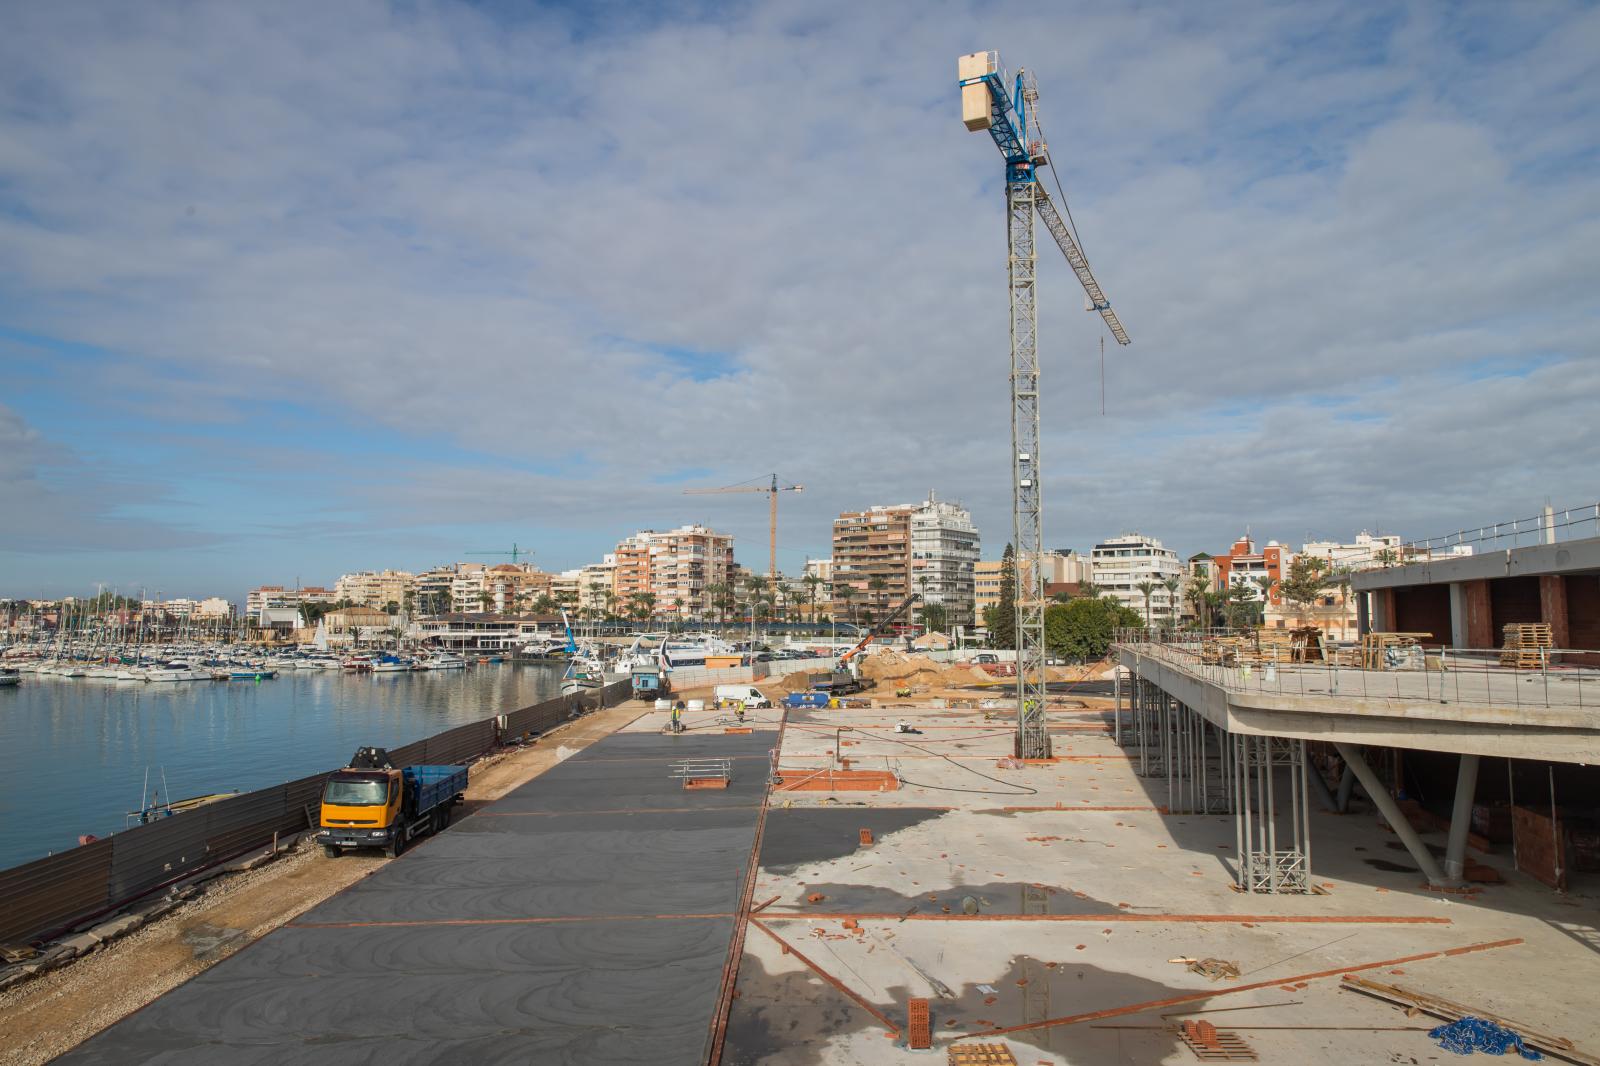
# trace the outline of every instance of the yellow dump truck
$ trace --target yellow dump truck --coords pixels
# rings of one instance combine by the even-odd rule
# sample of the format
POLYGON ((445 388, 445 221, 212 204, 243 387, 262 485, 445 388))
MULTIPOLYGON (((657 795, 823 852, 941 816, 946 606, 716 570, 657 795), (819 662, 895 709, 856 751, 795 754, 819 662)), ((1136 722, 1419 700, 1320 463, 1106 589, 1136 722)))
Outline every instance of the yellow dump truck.
POLYGON ((463 801, 468 779, 466 765, 419 765, 396 769, 384 748, 360 748, 347 766, 331 775, 325 784, 317 839, 328 857, 334 857, 351 848, 382 848, 391 858, 401 853, 409 841, 428 832, 438 832, 449 824, 452 806, 463 801))

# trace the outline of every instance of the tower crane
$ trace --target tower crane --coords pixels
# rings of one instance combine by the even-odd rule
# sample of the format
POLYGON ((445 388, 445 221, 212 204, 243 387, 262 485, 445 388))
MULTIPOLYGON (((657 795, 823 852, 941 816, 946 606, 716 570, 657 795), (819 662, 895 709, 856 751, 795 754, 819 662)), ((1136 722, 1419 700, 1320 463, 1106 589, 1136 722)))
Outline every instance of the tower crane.
POLYGON ((1017 717, 1016 754, 1023 758, 1049 758, 1051 749, 1046 716, 1045 609, 1040 458, 1039 369, 1037 348, 1035 214, 1042 219, 1086 292, 1088 310, 1098 311, 1117 343, 1127 345, 1130 340, 1089 266, 1077 240, 1038 180, 1039 169, 1049 164, 1048 150, 1037 117, 1038 90, 1032 76, 1020 68, 1009 92, 995 51, 962 55, 957 62, 963 119, 968 131, 988 130, 1005 163, 1011 349, 1013 534, 1016 555, 1015 586, 1017 661, 1017 717))
POLYGON ((514 565, 523 556, 532 556, 535 552, 529 549, 522 549, 515 543, 510 551, 477 551, 463 553, 467 555, 484 555, 500 557, 509 557, 514 565))
POLYGON ((765 493, 769 495, 769 578, 775 581, 778 574, 776 554, 777 502, 779 492, 802 492, 804 487, 800 485, 779 486, 776 474, 771 474, 768 486, 744 484, 722 487, 686 489, 683 494, 699 495, 706 494, 750 493, 765 493))

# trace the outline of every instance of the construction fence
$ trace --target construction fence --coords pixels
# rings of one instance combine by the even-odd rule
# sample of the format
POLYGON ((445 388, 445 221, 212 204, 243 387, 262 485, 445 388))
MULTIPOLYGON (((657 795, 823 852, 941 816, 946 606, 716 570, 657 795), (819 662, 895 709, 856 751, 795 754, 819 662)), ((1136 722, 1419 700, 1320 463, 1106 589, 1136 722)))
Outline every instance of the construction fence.
MULTIPOLYGON (((315 825, 323 784, 332 770, 229 798, 171 817, 132 828, 72 849, 0 872, 0 944, 19 945, 50 938, 206 870, 270 843, 278 836, 300 832, 315 825)), ((449 730, 389 751, 395 765, 466 763, 492 751, 505 742, 534 733, 542 733, 585 711, 612 706, 631 698, 631 681, 621 680, 592 693, 567 695, 449 730)))

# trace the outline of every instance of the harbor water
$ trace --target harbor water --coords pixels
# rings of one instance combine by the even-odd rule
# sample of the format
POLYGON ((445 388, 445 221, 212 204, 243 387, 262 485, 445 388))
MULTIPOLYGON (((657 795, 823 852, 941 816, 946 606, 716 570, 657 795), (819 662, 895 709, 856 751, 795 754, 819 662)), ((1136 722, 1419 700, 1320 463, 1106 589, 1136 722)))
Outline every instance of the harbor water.
POLYGON ((75 846, 81 833, 104 836, 126 826, 126 816, 158 789, 161 802, 217 792, 249 791, 342 766, 359 745, 395 746, 559 695, 561 666, 481 664, 462 670, 370 674, 338 671, 290 671, 262 681, 152 683, 29 675, 18 686, 0 688, 0 869, 75 846))

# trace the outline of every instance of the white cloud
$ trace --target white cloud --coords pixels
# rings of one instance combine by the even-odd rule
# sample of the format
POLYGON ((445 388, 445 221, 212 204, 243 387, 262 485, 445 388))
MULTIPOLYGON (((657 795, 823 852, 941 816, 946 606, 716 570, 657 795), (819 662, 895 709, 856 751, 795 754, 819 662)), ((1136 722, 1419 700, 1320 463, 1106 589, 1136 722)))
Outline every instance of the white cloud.
MULTIPOLYGON (((925 4, 774 4, 727 16, 584 23, 551 11, 500 24, 472 7, 351 5, 32 6, 12 13, 0 58, 0 243, 4 323, 121 352, 129 361, 230 393, 304 401, 406 432, 423 426, 483 452, 580 454, 589 460, 582 478, 514 478, 531 514, 555 509, 624 528, 712 514, 644 486, 674 469, 709 467, 711 484, 776 468, 811 490, 785 505, 795 546, 825 551, 828 518, 842 508, 936 490, 974 505, 993 545, 1007 532, 1004 243, 996 152, 956 120, 955 55, 989 45, 1037 72, 1052 149, 1094 264, 1136 343, 1108 354, 1109 420, 1099 421, 1094 325, 1065 266, 1047 261, 1041 278, 1051 542, 1079 543, 1134 525, 1191 549, 1214 548, 1246 521, 1336 534, 1369 523, 1418 533, 1526 508, 1529 498, 1592 499, 1600 443, 1577 423, 1563 434, 1562 461, 1503 476, 1482 426, 1535 427, 1596 400, 1593 278, 1600 274, 1600 230, 1591 178, 1599 87, 1585 76, 1600 22, 1592 10, 1414 8, 1409 15, 1240 5, 1119 11, 925 4), (1464 367, 1538 355, 1546 369, 1506 383, 1459 384, 1464 367), (658 349, 725 353, 733 372, 698 381, 658 349), (1348 424, 1314 400, 1331 395, 1379 421, 1348 424)), ((422 466, 394 471, 414 514, 506 516, 506 473, 422 466)), ((731 518, 724 523, 759 545, 762 517, 731 518)))

